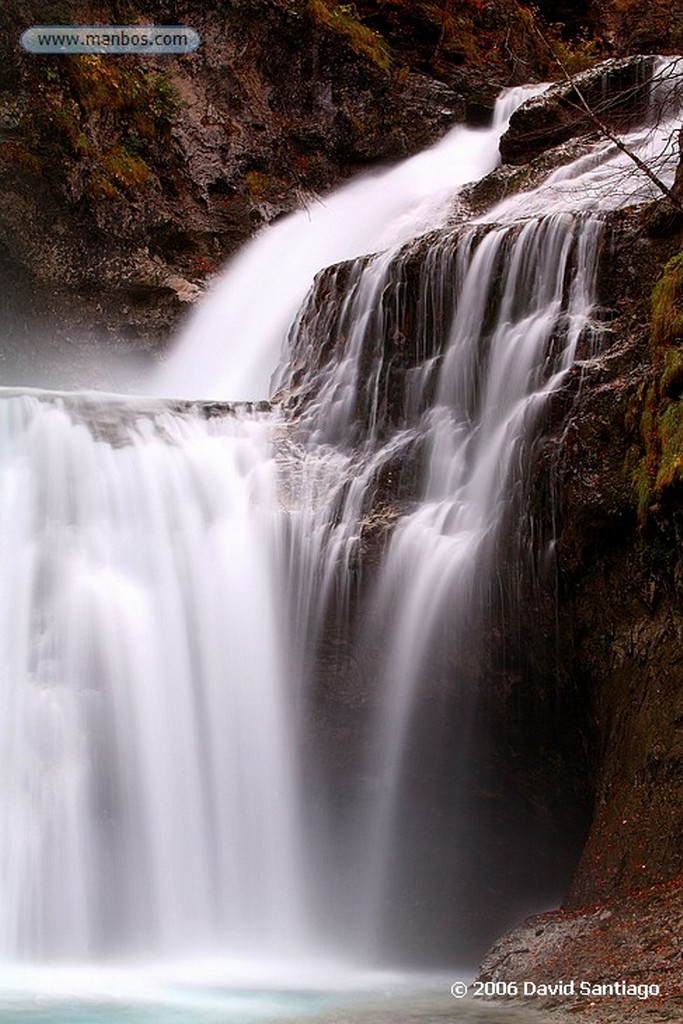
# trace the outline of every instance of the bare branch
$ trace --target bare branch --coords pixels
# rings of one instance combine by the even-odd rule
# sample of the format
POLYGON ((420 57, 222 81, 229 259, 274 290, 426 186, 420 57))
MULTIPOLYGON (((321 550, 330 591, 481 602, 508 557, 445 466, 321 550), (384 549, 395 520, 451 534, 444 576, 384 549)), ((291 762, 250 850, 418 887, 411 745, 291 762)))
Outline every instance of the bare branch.
POLYGON ((674 191, 657 175, 652 171, 650 167, 619 138, 599 116, 588 102, 572 75, 552 45, 539 28, 535 26, 536 33, 561 71, 565 79, 572 89, 579 101, 580 106, 600 131, 607 138, 636 165, 641 172, 646 175, 659 191, 668 198, 677 210, 683 212, 683 204, 674 191))

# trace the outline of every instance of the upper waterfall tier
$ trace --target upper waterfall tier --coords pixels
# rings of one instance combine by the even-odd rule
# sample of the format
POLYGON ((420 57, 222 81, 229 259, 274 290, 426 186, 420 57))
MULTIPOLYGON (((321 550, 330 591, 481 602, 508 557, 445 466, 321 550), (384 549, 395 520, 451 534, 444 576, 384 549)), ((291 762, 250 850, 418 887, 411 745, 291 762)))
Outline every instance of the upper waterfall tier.
MULTIPOLYGON (((385 442, 394 430, 421 434, 423 420, 433 405, 444 359, 451 348, 454 325, 463 314, 463 282, 474 266, 478 267, 476 282, 470 277, 470 288, 477 291, 476 313, 470 312, 469 333, 479 341, 468 361, 474 389, 477 360, 483 364, 499 317, 513 315, 516 307, 502 308, 502 283, 511 272, 517 274, 518 302, 536 303, 539 310, 544 310, 544 296, 554 280, 556 252, 566 248, 563 280, 552 311, 556 332, 577 331, 570 350, 574 357, 581 332, 588 330, 588 302, 580 317, 572 306, 572 288, 591 288, 603 235, 600 218, 558 213, 542 218, 499 226, 482 224, 427 236, 391 252, 330 268, 320 274, 290 333, 288 350, 279 374, 276 398, 304 432, 315 440, 349 448, 385 442)), ((546 372, 552 377, 552 358, 546 372)))
MULTIPOLYGON (((436 146, 390 170, 361 179, 263 231, 236 258, 203 303, 166 364, 150 384, 156 394, 238 400, 267 398, 278 359, 286 361, 286 335, 318 271, 328 266, 371 253, 389 253, 424 233, 473 218, 495 224, 554 213, 594 212, 651 200, 661 194, 625 151, 593 130, 580 146, 541 154, 528 168, 499 171, 499 142, 515 112, 528 101, 542 111, 544 86, 511 89, 498 100, 493 126, 487 130, 457 127, 436 146)), ((643 65, 653 75, 638 87, 646 97, 634 107, 624 146, 668 186, 673 182, 679 156, 675 131, 680 123, 681 87, 680 58, 656 58, 643 65)))
POLYGON ((492 126, 488 129, 454 128, 438 145, 394 167, 363 177, 312 203, 309 207, 263 230, 235 259, 204 302, 163 369, 152 382, 153 391, 161 395, 203 398, 257 399, 268 397, 272 374, 278 362, 289 327, 317 271, 339 261, 394 247, 447 221, 454 196, 463 185, 478 180, 499 163, 498 142, 513 112, 524 100, 542 91, 545 86, 508 89, 498 100, 492 126))

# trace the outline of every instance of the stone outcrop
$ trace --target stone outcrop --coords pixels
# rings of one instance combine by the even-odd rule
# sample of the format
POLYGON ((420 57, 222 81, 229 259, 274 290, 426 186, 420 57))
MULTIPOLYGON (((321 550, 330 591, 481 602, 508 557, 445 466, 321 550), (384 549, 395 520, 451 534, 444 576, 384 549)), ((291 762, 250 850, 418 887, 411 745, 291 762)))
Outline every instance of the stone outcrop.
POLYGON ((683 871, 683 680, 680 573, 676 537, 677 508, 675 499, 654 515, 639 507, 639 475, 646 457, 643 429, 646 393, 658 371, 651 329, 651 294, 664 265, 678 246, 677 238, 653 239, 646 234, 651 209, 613 214, 610 241, 603 252, 600 285, 603 325, 596 356, 590 354, 574 368, 576 395, 557 435, 548 434, 539 459, 539 472, 550 476, 560 525, 556 550, 559 585, 559 629, 563 663, 589 698, 590 715, 596 732, 594 815, 589 837, 568 897, 569 905, 597 902, 675 877, 683 871))
POLYGON ((541 153, 574 137, 599 130, 597 122, 584 108, 584 101, 598 120, 616 132, 624 132, 640 121, 647 109, 649 91, 647 83, 652 69, 653 58, 637 56, 631 58, 613 59, 572 77, 571 81, 561 81, 540 96, 528 101, 513 114, 508 131, 502 136, 500 147, 503 163, 514 164, 527 163, 541 153))
POLYGON ((518 980, 521 996, 525 995, 524 980, 530 982, 526 990, 527 1004, 535 1009, 560 1011, 569 1020, 599 1020, 601 1024, 634 1024, 639 1021, 678 1020, 683 1014, 683 994, 680 987, 680 974, 683 955, 683 876, 666 883, 656 885, 602 905, 547 913, 529 919, 494 945, 481 966, 480 978, 486 981, 518 980))
POLYGON ((531 492, 532 509, 539 523, 555 521, 555 567, 534 597, 521 600, 521 630, 508 630, 507 662, 545 689, 528 636, 556 635, 555 684, 578 693, 574 743, 588 751, 593 793, 592 822, 562 910, 530 920, 497 944, 482 965, 482 977, 511 980, 526 977, 545 983, 574 977, 607 982, 626 978, 661 984, 661 999, 646 1001, 563 997, 538 1004, 603 1024, 650 1019, 677 1020, 680 1015, 680 932, 683 861, 683 601, 680 537, 681 459, 679 354, 683 284, 680 268, 680 220, 665 199, 653 205, 609 214, 599 273, 599 329, 595 347, 584 347, 562 393, 555 396, 536 456, 531 492))

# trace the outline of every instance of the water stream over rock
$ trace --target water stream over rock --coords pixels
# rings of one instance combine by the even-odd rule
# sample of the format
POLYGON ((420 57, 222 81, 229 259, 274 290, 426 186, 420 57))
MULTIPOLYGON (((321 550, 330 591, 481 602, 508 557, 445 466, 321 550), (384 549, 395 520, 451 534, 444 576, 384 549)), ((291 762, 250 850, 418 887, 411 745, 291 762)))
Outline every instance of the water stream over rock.
MULTIPOLYGON (((471 685, 495 566, 521 516, 530 453, 548 396, 560 387, 579 347, 598 345, 595 282, 606 209, 652 197, 652 188, 611 144, 601 142, 539 185, 460 225, 452 215, 457 190, 494 169, 499 138, 513 109, 536 89, 505 94, 490 130, 455 129, 439 146, 402 166, 353 184, 258 236, 228 270, 153 386, 158 395, 227 400, 264 399, 279 358, 274 407, 10 392, 0 396, 0 509, 3 574, 0 584, 0 758, 0 957, 12 964, 218 956, 228 961, 314 965, 324 956, 378 963, 392 959, 397 929, 404 960, 468 961, 466 922, 437 953, 451 909, 441 894, 443 879, 459 870, 467 813, 477 685, 471 685), (369 681, 366 706, 354 711, 364 742, 349 751, 342 798, 328 775, 312 693, 327 686, 343 702, 346 675, 369 681), (347 637, 338 661, 329 653, 331 638, 347 637), (447 747, 449 780, 438 782, 447 747), (329 673, 319 678, 323 648, 329 673)), ((628 143, 673 181, 675 112, 668 110, 654 128, 634 127, 628 143)))

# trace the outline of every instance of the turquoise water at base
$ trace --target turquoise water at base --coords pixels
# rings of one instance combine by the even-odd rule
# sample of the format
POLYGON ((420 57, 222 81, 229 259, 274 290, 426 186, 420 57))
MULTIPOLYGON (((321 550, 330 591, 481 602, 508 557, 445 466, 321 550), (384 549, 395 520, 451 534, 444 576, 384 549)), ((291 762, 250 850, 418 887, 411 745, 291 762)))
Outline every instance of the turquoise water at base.
POLYGON ((345 1007, 344 1015, 350 1010, 348 996, 342 1000, 338 995, 268 992, 209 991, 193 992, 182 990, 174 995, 169 992, 167 1003, 143 1005, 121 1001, 66 999, 42 996, 12 1000, 0 1000, 0 1021, 21 1024, 253 1024, 315 1020, 321 1013, 345 1007))
POLYGON ((132 966, 102 965, 4 965, 0 970, 0 1022, 10 1024, 273 1024, 331 1019, 327 1014, 340 1012, 344 1020, 357 1009, 382 1005, 388 1000, 412 999, 417 989, 448 995, 451 981, 444 978, 402 975, 398 972, 369 971, 335 963, 278 960, 262 962, 229 958, 209 960, 132 966))
POLYGON ((444 1024, 516 1024, 527 1024, 536 1017, 533 1011, 487 1006, 466 1001, 458 1003, 444 996, 425 995, 421 999, 354 1001, 258 994, 233 994, 225 996, 222 1009, 178 1008, 155 1006, 148 1007, 86 1003, 76 1005, 48 1000, 43 1003, 0 1005, 0 1021, 15 1024, 251 1024, 256 1021, 265 1024, 444 1024))
POLYGON ((457 971, 451 976, 403 976, 389 972, 368 973, 335 980, 329 979, 327 988, 320 983, 307 988, 301 978, 293 977, 290 985, 278 978, 281 987, 267 987, 267 982, 234 984, 184 979, 180 971, 177 981, 167 974, 70 968, 65 970, 53 969, 21 970, 0 974, 0 1023, 5 1024, 440 1024, 447 1021, 451 1024, 526 1024, 537 1017, 527 1006, 521 1009, 468 999, 456 1000, 450 995, 450 985, 459 978, 457 971))
POLYGON ((15 1024, 258 1024, 406 1024, 543 1024, 546 1018, 528 1007, 508 1007, 467 999, 454 1001, 446 988, 402 995, 328 994, 241 992, 204 992, 195 996, 186 991, 179 1000, 183 1005, 145 1005, 116 1002, 69 1000, 39 997, 28 1000, 0 1001, 0 1021, 15 1024))
POLYGON ((193 1000, 190 993, 184 993, 181 1005, 128 1005, 119 1003, 61 1000, 43 997, 6 1003, 0 1002, 0 1020, 20 1024, 250 1024, 258 1022, 288 1021, 294 1018, 307 1017, 329 1005, 329 1000, 316 996, 269 993, 201 993, 193 1000))

